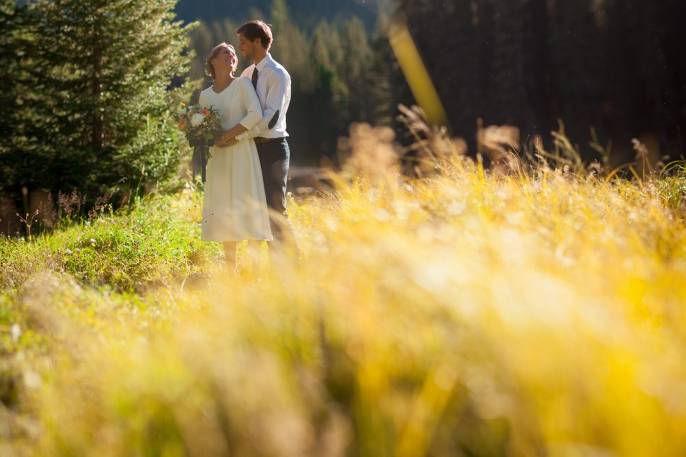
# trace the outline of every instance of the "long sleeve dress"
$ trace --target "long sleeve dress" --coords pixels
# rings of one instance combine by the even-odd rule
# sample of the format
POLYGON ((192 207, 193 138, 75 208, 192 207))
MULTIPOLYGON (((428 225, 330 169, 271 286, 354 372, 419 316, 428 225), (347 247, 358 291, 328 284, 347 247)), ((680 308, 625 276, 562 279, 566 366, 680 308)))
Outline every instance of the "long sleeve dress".
MULTIPOLYGON (((254 140, 250 138, 228 147, 210 147, 211 156, 207 164, 207 178, 204 191, 203 202, 202 239, 208 241, 273 240, 260 163, 254 140)), ((229 86, 218 94, 211 86, 200 93, 199 104, 205 107, 213 107, 221 114, 223 130, 229 130, 239 123, 249 130, 262 120, 262 112, 260 104, 250 80, 242 77, 233 81, 229 86)))

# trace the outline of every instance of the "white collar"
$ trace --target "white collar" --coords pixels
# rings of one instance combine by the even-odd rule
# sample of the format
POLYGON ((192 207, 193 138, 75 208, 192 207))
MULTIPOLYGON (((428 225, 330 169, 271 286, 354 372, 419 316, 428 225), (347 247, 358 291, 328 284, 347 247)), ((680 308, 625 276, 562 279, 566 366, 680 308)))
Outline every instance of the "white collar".
POLYGON ((268 52, 264 58, 258 63, 254 66, 258 69, 257 70, 261 72, 267 64, 268 63, 272 60, 273 60, 270 53, 268 52))

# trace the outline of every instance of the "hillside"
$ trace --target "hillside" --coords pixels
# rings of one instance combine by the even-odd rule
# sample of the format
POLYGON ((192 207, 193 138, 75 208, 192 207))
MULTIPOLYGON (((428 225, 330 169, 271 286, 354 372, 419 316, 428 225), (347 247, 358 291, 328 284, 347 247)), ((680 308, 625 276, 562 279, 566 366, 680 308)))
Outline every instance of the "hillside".
MULTIPOLYGON (((354 16, 360 17, 367 25, 372 26, 376 20, 378 0, 286 0, 292 18, 301 26, 311 26, 323 18, 331 20, 337 18, 344 18, 354 16)), ((270 11, 273 0, 236 0, 232 2, 227 2, 223 0, 181 0, 177 7, 178 16, 185 21, 202 20, 208 22, 230 18, 238 21, 254 18, 253 11, 258 11, 265 15, 270 11)))

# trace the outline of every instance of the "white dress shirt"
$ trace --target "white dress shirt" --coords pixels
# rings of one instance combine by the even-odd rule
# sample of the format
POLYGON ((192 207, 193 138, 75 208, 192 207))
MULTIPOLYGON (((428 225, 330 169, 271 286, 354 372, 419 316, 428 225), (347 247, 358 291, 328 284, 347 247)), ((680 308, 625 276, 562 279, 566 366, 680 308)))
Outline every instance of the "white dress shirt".
POLYGON ((263 120, 249 131, 237 136, 238 141, 248 138, 260 137, 265 138, 277 138, 288 137, 286 116, 291 97, 291 78, 286 69, 272 58, 271 54, 267 53, 266 57, 261 60, 257 65, 252 65, 245 69, 241 76, 251 81, 256 67, 258 71, 258 78, 256 90, 263 112, 263 120), (278 110, 279 116, 273 128, 269 129, 269 125, 278 110))

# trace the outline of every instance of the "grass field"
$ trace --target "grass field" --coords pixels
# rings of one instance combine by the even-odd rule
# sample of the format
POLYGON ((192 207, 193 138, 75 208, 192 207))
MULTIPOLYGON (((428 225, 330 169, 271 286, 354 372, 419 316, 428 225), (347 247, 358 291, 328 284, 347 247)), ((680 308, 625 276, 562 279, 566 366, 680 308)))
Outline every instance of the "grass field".
POLYGON ((221 247, 199 241, 201 194, 193 190, 143 199, 128 211, 105 214, 89 222, 75 222, 30 241, 0 240, 0 444, 1 455, 100 456, 438 456, 686 456, 686 179, 683 174, 632 181, 540 168, 528 173, 490 174, 469 160, 455 157, 425 179, 403 179, 393 173, 339 181, 334 193, 290 201, 289 213, 300 252, 245 260, 241 275, 233 278, 222 266, 221 247))

